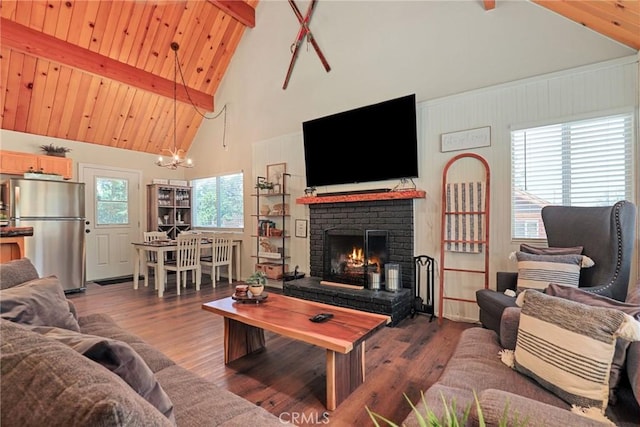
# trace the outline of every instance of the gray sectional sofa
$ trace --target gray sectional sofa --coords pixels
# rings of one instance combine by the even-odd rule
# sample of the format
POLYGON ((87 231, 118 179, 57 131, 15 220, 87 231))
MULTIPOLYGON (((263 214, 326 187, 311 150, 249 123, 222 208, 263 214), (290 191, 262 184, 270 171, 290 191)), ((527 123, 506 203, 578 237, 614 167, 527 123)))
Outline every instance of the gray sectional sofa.
POLYGON ((281 426, 283 422, 269 412, 181 367, 139 337, 124 330, 105 314, 78 315, 71 301, 67 300, 55 277, 40 278, 29 260, 23 259, 0 265, 0 304, 2 308, 0 364, 1 374, 0 389, 2 425, 38 426, 49 425, 80 426, 246 426, 250 425, 281 426))
MULTIPOLYGON (((533 380, 503 363, 500 354, 503 349, 514 349, 518 334, 521 309, 513 307, 505 310, 502 317, 499 335, 491 329, 474 327, 464 331, 452 356, 439 379, 424 393, 425 401, 415 402, 419 411, 423 414, 430 408, 437 416, 444 416, 443 398, 449 405, 454 401, 460 419, 464 408, 471 407, 467 425, 478 426, 479 422, 474 397, 476 392, 486 425, 496 427, 506 414, 510 426, 524 425, 531 426, 601 426, 605 424, 571 412, 571 405, 533 380)), ((619 426, 640 426, 640 341, 630 342, 626 351, 626 357, 621 361, 620 382, 615 394, 615 404, 610 399, 605 413, 607 418, 619 426)), ((640 310, 640 281, 630 293, 626 304, 611 300, 611 304, 618 304, 631 311, 636 319, 640 310)), ((403 422, 403 426, 419 426, 415 413, 410 413, 403 422)), ((576 301, 576 292, 583 291, 571 290, 569 295, 576 301)))

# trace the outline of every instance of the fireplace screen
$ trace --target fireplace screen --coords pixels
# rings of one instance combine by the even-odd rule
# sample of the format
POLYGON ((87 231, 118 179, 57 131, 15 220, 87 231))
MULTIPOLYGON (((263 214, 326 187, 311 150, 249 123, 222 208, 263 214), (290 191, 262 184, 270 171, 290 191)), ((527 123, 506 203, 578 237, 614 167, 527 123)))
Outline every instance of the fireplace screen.
POLYGON ((387 244, 388 232, 384 230, 367 230, 332 228, 324 231, 323 270, 323 280, 343 284, 361 286, 371 288, 371 281, 378 281, 377 286, 384 279, 384 267, 388 257, 388 249, 387 244))

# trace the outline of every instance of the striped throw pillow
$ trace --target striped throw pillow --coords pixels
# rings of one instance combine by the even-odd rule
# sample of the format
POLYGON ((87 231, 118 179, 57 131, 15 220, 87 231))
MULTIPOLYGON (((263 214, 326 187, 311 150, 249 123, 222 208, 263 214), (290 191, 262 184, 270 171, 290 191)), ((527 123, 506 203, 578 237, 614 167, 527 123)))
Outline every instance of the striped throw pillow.
POLYGON ((516 345, 513 355, 513 367, 518 371, 534 379, 541 385, 575 407, 573 412, 584 413, 593 413, 594 408, 603 418, 608 403, 609 391, 609 376, 617 337, 633 341, 640 341, 640 323, 627 314, 615 309, 596 307, 544 294, 536 291, 528 290, 519 295, 517 302, 522 308, 516 345))
POLYGON ((583 246, 567 247, 537 247, 522 243, 520 246, 520 251, 531 254, 544 255, 564 255, 575 254, 580 255, 583 251, 583 246))
POLYGON ((519 293, 527 289, 534 289, 542 291, 552 283, 566 286, 579 287, 580 268, 593 266, 593 262, 589 257, 582 255, 544 255, 530 254, 520 251, 515 253, 518 264, 517 291, 519 293))
MULTIPOLYGON (((545 291, 546 295, 554 296, 582 303, 588 305, 615 309, 623 312, 633 317, 636 321, 640 321, 640 300, 637 304, 626 302, 621 302, 607 297, 582 290, 580 288, 564 287, 552 283, 545 291)), ((620 338, 616 340, 616 348, 613 359, 609 383, 610 387, 610 393, 609 404, 615 404, 617 400, 617 395, 620 382, 625 372, 627 351, 630 345, 629 341, 620 338)), ((640 400, 640 393, 637 398, 640 400)))

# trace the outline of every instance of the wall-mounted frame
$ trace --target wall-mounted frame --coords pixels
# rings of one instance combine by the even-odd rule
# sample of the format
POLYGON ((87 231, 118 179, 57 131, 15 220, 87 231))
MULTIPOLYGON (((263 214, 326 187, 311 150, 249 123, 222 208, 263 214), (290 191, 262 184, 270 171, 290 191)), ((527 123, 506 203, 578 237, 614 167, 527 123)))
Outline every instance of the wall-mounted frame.
POLYGON ((469 149, 490 146, 491 144, 491 126, 478 128, 455 132, 441 134, 441 152, 445 152, 469 149))
POLYGON ((280 192, 285 194, 286 190, 284 184, 284 178, 283 176, 286 172, 286 163, 279 163, 277 164, 273 164, 267 165, 267 181, 273 183, 275 188, 280 187, 280 192))
POLYGON ((295 222, 295 236, 297 237, 306 238, 307 236, 307 220, 301 219, 296 219, 295 222))

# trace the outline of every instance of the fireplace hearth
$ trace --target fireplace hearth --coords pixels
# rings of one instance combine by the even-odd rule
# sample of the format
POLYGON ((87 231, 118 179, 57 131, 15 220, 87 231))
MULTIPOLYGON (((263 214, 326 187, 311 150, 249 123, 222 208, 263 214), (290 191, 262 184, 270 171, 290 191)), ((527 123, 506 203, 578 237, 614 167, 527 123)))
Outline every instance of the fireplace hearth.
POLYGON ((286 295, 327 304, 391 316, 391 322, 388 326, 393 327, 410 315, 414 298, 411 289, 403 288, 396 292, 387 292, 383 290, 355 289, 328 286, 320 284, 320 278, 307 277, 286 282, 284 289, 286 295))

